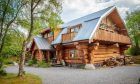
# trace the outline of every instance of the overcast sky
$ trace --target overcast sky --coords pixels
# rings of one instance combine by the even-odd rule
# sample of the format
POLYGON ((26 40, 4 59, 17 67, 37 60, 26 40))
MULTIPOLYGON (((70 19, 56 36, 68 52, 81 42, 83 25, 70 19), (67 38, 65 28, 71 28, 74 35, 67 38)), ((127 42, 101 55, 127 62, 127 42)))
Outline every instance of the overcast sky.
POLYGON ((66 22, 67 22, 80 17, 94 12, 107 7, 114 5, 118 8, 119 12, 120 13, 122 18, 124 19, 126 16, 126 11, 130 11, 128 12, 138 9, 140 9, 140 0, 63 0, 63 11, 61 15, 63 21, 66 22))

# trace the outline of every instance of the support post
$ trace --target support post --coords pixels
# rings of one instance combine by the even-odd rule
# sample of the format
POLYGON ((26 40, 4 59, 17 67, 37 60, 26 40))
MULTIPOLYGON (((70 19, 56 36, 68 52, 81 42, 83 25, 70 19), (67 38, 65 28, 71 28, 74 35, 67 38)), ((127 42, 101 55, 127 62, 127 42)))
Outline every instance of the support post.
POLYGON ((89 51, 89 47, 88 43, 75 43, 76 45, 77 50, 81 53, 79 54, 83 57, 82 61, 83 59, 83 64, 85 64, 85 69, 95 69, 95 67, 91 62, 91 57, 89 51))

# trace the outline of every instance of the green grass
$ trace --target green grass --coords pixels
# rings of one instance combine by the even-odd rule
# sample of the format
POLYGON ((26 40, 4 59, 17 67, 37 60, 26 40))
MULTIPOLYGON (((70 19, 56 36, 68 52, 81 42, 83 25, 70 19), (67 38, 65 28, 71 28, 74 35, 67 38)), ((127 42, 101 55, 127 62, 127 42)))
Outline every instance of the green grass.
POLYGON ((42 82, 40 78, 38 76, 30 74, 26 74, 25 76, 21 77, 17 77, 17 74, 14 74, 11 73, 7 74, 7 76, 0 76, 0 84, 42 84, 42 82))

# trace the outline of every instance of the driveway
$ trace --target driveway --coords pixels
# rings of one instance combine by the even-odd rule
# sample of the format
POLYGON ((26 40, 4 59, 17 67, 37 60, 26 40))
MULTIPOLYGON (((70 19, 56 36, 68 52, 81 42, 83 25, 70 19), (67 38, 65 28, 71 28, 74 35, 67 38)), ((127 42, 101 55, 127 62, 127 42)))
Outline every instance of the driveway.
MULTIPOLYGON (((140 77, 140 65, 137 65, 133 66, 124 66, 112 68, 104 68, 93 70, 76 69, 72 68, 64 67, 59 67, 43 68, 37 68, 29 67, 25 67, 26 72, 28 73, 32 73, 37 75, 41 77, 43 82, 43 84, 138 84, 138 80, 140 77)), ((13 66, 6 68, 6 71, 10 73, 17 73, 18 71, 18 67, 16 66, 13 66)))

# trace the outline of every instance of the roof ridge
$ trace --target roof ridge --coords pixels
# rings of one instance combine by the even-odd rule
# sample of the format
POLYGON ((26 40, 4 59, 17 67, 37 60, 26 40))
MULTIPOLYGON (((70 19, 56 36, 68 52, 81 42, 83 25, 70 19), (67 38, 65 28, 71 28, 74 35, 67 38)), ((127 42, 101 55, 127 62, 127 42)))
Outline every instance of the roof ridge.
MULTIPOLYGON (((91 15, 104 10, 109 8, 116 7, 114 5, 112 6, 110 6, 97 11, 86 15, 80 17, 72 20, 68 22, 64 23, 65 24, 69 23, 75 20, 86 17, 86 16, 91 15)), ((93 17, 92 19, 94 19, 93 17)))

